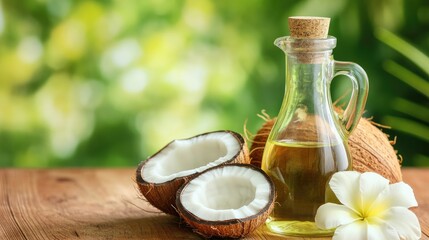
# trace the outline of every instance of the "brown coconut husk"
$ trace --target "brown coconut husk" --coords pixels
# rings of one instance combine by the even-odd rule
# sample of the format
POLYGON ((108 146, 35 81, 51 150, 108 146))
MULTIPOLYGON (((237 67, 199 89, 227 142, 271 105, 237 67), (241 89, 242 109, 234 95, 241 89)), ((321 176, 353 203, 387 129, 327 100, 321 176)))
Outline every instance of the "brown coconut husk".
MULTIPOLYGON (((348 145, 352 159, 353 165, 353 170, 361 172, 375 172, 390 180, 391 183, 402 181, 401 165, 400 164, 402 160, 399 160, 395 150, 393 147, 397 140, 389 141, 388 136, 377 127, 386 127, 373 122, 371 119, 361 118, 358 125, 348 139, 348 145)), ((252 164, 260 168, 264 149, 269 134, 277 118, 269 118, 271 117, 262 110, 262 114, 259 115, 265 122, 253 138, 248 136, 248 138, 252 144, 250 150, 251 165, 252 164)), ((337 113, 341 111, 340 109, 336 108, 337 113)))
MULTIPOLYGON (((256 214, 246 218, 221 221, 210 221, 204 220, 196 216, 185 209, 180 201, 180 195, 186 184, 185 184, 177 191, 176 202, 177 209, 180 214, 180 216, 189 226, 193 228, 195 232, 206 238, 216 237, 229 238, 241 238, 251 233, 264 223, 274 208, 275 197, 274 185, 270 177, 258 167, 256 167, 250 164, 227 164, 229 165, 240 166, 253 169, 263 174, 269 183, 272 190, 268 200, 268 204, 256 214)), ((207 170, 204 172, 212 170, 215 168, 222 168, 227 165, 222 165, 207 170)))
MULTIPOLYGON (((151 157, 146 160, 141 162, 138 166, 136 172, 136 182, 141 193, 144 197, 150 204, 163 212, 171 215, 178 216, 176 209, 176 193, 179 188, 183 185, 188 182, 199 174, 198 172, 184 177, 179 177, 163 183, 151 183, 144 181, 141 175, 141 170, 145 165, 147 163, 152 160, 152 157, 163 151, 170 143, 156 153, 151 157)), ((230 131, 221 131, 224 132, 229 132, 236 138, 240 144, 240 151, 232 158, 228 160, 221 164, 222 165, 236 163, 250 163, 248 148, 245 140, 240 134, 230 131)), ((205 133, 192 137, 192 138, 200 136, 209 133, 205 133)))

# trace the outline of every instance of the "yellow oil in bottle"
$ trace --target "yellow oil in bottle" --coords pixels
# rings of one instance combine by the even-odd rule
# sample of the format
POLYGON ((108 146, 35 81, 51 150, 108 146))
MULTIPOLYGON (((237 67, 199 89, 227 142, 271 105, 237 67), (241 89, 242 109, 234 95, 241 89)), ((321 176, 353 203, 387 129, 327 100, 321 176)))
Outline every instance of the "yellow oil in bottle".
POLYGON ((297 236, 329 236, 333 234, 333 230, 323 230, 318 228, 313 221, 318 207, 328 201, 336 201, 327 184, 331 176, 337 171, 346 170, 352 166, 349 160, 348 153, 343 144, 338 144, 324 145, 320 143, 306 142, 268 141, 266 145, 262 165, 263 170, 269 175, 275 184, 277 195, 276 203, 274 209, 267 222, 267 227, 273 232, 286 235, 297 236))

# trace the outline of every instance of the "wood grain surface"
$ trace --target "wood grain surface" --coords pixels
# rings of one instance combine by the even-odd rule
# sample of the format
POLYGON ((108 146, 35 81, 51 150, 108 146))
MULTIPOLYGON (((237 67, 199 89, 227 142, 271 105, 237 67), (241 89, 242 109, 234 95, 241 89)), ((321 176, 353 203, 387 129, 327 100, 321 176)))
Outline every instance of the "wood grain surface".
MULTIPOLYGON (((0 239, 18 240, 23 239, 39 239, 43 240, 52 239, 202 239, 177 218, 160 213, 140 198, 133 181, 134 169, 43 169, 38 170, 30 169, 0 169, 0 239)), ((420 206, 413 210, 419 218, 423 232, 422 239, 428 239, 429 231, 429 169, 403 169, 404 181, 412 186, 420 206)), ((264 226, 244 239, 305 239, 270 235, 264 226)))

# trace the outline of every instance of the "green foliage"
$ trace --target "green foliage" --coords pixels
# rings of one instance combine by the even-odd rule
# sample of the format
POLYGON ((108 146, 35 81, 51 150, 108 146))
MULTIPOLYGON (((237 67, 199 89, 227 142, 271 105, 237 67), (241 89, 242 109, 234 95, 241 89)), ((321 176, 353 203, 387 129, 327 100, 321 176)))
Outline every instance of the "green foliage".
MULTIPOLYGON (((385 117, 384 120, 398 130, 420 139, 429 144, 429 106, 427 104, 419 104, 405 99, 397 98, 394 102, 393 108, 399 112, 403 113, 409 116, 409 118, 390 116, 385 117)), ((386 30, 379 30, 376 35, 380 40, 400 53, 412 62, 428 75, 429 75, 429 69, 426 67, 429 66, 429 57, 407 42, 394 34, 386 30)), ((389 60, 384 65, 385 70, 409 86, 429 99, 429 82, 413 72, 393 61, 389 60)), ((427 159, 429 156, 417 155, 415 162, 418 164, 426 165, 422 159, 427 159)))
POLYGON ((401 80, 415 90, 428 97, 429 97, 429 82, 426 81, 422 78, 411 71, 407 69, 393 61, 387 61, 384 65, 384 69, 388 72, 395 76, 400 80, 401 80))
MULTIPOLYGON (((400 53, 411 61, 419 67, 429 75, 429 69, 426 67, 429 66, 429 57, 398 36, 391 32, 387 30, 383 29, 379 29, 376 33, 377 38, 400 53)), ((425 84, 429 85, 429 83, 425 84)))
MULTIPOLYGON (((427 165, 428 147, 424 137, 406 134, 428 128, 427 98, 415 92, 428 93, 427 81, 428 59, 423 52, 428 50, 429 4, 424 0, 409 1, 397 0, 335 0, 239 1, 181 0, 118 1, 21 0, 0 0, 0 167, 16 166, 29 167, 94 166, 136 166, 139 161, 151 155, 173 139, 189 137, 207 131, 226 129, 242 132, 244 121, 248 119, 248 128, 255 133, 262 121, 255 115, 265 108, 272 117, 278 113, 284 91, 284 54, 273 45, 274 39, 287 34, 287 17, 291 15, 316 15, 332 17, 330 34, 339 40, 334 52, 335 59, 357 62, 367 71, 370 79, 370 92, 366 113, 377 121, 393 119, 391 135, 398 135, 397 149, 404 157, 404 165, 427 165), (422 51, 418 50, 402 39, 408 39, 422 51), (407 121, 397 122, 397 117, 407 121), (392 74, 400 80, 392 79, 392 74)), ((335 80, 332 89, 334 99, 343 94, 348 88, 347 81, 335 80)))

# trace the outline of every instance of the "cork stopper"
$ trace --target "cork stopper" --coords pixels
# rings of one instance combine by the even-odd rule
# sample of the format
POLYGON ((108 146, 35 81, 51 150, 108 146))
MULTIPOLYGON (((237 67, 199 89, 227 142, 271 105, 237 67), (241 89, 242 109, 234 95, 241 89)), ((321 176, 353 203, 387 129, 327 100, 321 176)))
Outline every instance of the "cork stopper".
POLYGON ((331 18, 321 17, 297 16, 289 17, 288 21, 289 25, 290 35, 292 38, 299 39, 320 39, 327 38, 329 29, 330 19, 331 18))
POLYGON ((325 50, 334 49, 337 40, 333 37, 328 36, 330 18, 322 17, 295 16, 288 19, 289 24, 290 36, 276 40, 275 44, 288 53, 296 58, 300 63, 315 64, 319 64, 327 61, 331 52, 325 50))

